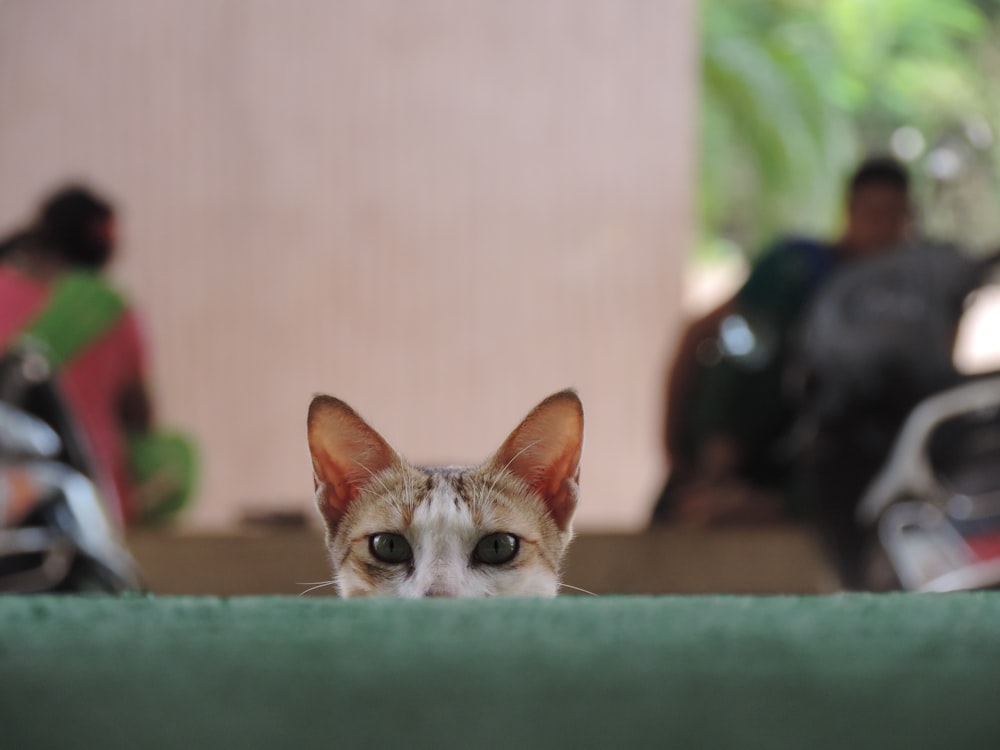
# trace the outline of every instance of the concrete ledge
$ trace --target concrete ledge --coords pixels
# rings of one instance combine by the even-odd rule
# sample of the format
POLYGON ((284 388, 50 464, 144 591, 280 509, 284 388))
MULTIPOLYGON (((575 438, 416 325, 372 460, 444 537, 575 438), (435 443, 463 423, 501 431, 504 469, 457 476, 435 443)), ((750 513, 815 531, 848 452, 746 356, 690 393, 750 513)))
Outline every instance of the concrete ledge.
MULTIPOLYGON (((701 531, 665 528, 636 534, 580 534, 569 551, 564 582, 597 594, 735 593, 750 594, 793 593, 825 593, 836 589, 836 580, 812 534, 798 527, 777 527, 701 531)), ((297 594, 330 577, 322 535, 315 529, 223 533, 154 531, 133 532, 128 541, 151 591, 163 594, 297 594)), ((319 588, 313 594, 331 593, 329 588, 319 588)))

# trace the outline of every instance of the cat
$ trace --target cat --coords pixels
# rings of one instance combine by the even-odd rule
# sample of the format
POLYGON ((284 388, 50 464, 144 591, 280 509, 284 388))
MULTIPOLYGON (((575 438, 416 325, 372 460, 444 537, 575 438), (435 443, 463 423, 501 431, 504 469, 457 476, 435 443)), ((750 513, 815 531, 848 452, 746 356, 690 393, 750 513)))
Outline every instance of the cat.
POLYGON ((388 443, 344 402, 330 396, 316 395, 308 410, 308 436, 318 508, 325 524, 335 586, 340 596, 449 597, 556 596, 562 560, 572 536, 572 520, 578 500, 579 467, 583 438, 583 405, 574 391, 565 390, 548 397, 532 410, 492 457, 476 467, 420 468, 407 463, 388 443))

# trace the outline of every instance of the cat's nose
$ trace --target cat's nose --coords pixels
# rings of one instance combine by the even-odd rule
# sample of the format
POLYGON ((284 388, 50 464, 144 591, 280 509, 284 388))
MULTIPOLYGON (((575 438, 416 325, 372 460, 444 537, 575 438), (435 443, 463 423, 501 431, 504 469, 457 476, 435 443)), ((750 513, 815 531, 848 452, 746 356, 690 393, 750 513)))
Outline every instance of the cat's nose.
POLYGON ((424 597, 454 597, 458 594, 449 587, 437 585, 433 585, 424 592, 424 597))

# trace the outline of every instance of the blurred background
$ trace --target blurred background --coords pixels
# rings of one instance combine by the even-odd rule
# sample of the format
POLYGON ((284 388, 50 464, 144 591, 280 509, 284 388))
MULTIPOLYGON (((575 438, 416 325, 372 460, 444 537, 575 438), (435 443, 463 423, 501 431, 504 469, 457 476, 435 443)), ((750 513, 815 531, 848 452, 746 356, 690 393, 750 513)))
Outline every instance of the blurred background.
POLYGON ((330 392, 348 401, 413 462, 477 462, 493 451, 534 404, 557 389, 576 387, 587 407, 586 488, 580 526, 638 528, 661 475, 658 446, 659 382, 679 310, 681 266, 693 239, 697 68, 693 3, 300 1, 289 4, 214 1, 201 5, 120 0, 17 2, 0 2, 0 226, 23 222, 45 191, 70 178, 88 180, 121 207, 121 256, 113 271, 135 302, 148 329, 156 400, 161 417, 194 433, 205 459, 199 500, 184 521, 196 526, 232 524, 245 508, 310 508, 312 478, 305 440, 305 410, 314 392, 330 392))
MULTIPOLYGON (((932 0, 782 0, 736 4, 706 1, 696 4, 700 22, 699 160, 697 240, 688 257, 687 312, 703 312, 737 285, 747 266, 777 234, 797 233, 822 236, 834 233, 842 219, 841 195, 846 175, 867 153, 892 154, 910 167, 918 221, 925 232, 981 250, 996 245, 1000 230, 997 134, 1000 123, 1000 84, 995 74, 1000 64, 1000 4, 992 0, 957 0, 943 3, 932 0)), ((996 343, 979 336, 976 352, 960 352, 981 368, 996 362, 996 343)))
MULTIPOLYGON (((197 498, 170 533, 136 534, 137 551, 162 571, 184 534, 226 545, 245 516, 303 512, 313 522, 304 411, 316 391, 344 398, 414 463, 465 463, 487 457, 535 402, 569 385, 583 397, 587 420, 578 529, 590 536, 590 581, 609 574, 604 589, 827 590, 835 585, 811 536, 788 530, 689 531, 681 538, 617 536, 645 529, 667 470, 662 446, 665 373, 683 323, 731 296, 767 243, 781 233, 831 236, 841 225, 843 182, 862 156, 889 152, 910 167, 920 227, 979 252, 999 243, 1000 2, 965 0, 600 1, 318 0, 213 0, 196 4, 151 0, 0 0, 0 227, 11 230, 29 219, 43 195, 69 180, 83 180, 114 200, 121 216, 120 253, 112 274, 137 307, 148 341, 157 414, 192 434, 201 455, 197 498), (626 582, 636 569, 685 568, 670 585, 626 582), (608 574, 624 551, 633 553, 630 571, 608 574)), ((997 366, 998 297, 986 291, 957 354, 972 369, 997 366)), ((242 552, 219 546, 190 556, 190 580, 159 586, 187 590, 215 559, 237 560, 242 552)), ((256 590, 232 581, 204 587, 256 590)), ((303 569, 324 565, 318 548, 303 569)))

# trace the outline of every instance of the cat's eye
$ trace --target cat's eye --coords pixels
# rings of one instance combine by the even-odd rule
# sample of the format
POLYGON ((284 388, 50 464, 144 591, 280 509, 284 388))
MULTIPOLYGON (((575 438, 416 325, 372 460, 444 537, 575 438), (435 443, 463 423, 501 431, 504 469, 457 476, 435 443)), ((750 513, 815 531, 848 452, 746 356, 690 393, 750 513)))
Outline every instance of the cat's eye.
POLYGON ((476 545, 473 555, 475 561, 490 565, 498 565, 506 563, 513 559, 519 550, 519 541, 517 537, 511 534, 503 532, 498 532, 483 537, 476 545))
POLYGON ((413 557, 412 549, 403 535, 392 533, 378 533, 369 536, 369 548, 372 555, 380 561, 393 564, 398 564, 410 561, 413 557))

